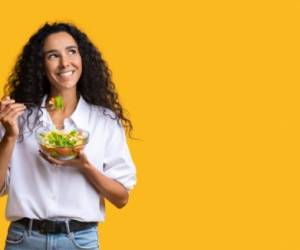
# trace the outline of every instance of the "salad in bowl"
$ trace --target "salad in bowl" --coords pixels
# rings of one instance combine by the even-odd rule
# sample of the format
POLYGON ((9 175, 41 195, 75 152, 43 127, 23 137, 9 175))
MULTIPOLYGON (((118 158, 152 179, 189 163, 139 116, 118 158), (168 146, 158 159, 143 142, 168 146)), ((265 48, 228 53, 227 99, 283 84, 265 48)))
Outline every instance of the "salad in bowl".
POLYGON ((74 129, 69 131, 61 130, 50 130, 46 128, 41 128, 36 133, 36 138, 42 152, 49 155, 54 158, 60 160, 69 160, 73 159, 77 157, 80 150, 83 149, 88 142, 89 137, 89 133, 87 131, 79 129, 74 129))

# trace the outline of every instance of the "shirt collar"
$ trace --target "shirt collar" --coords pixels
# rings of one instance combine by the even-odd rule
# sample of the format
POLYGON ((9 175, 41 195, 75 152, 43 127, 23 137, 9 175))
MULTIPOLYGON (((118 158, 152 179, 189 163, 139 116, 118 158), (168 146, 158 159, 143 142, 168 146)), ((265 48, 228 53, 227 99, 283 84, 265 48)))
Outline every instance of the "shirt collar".
POLYGON ((88 130, 89 118, 89 104, 84 100, 82 96, 80 96, 79 99, 78 103, 75 110, 72 114, 70 118, 76 125, 78 128, 88 130))

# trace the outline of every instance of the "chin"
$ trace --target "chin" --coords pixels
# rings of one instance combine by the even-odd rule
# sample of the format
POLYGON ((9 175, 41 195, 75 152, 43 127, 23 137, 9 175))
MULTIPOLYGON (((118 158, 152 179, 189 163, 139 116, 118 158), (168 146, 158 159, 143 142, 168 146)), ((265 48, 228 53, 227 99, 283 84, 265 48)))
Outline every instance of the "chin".
POLYGON ((66 83, 62 83, 56 84, 56 85, 55 87, 59 90, 63 90, 72 89, 76 88, 77 83, 71 82, 64 82, 66 83))

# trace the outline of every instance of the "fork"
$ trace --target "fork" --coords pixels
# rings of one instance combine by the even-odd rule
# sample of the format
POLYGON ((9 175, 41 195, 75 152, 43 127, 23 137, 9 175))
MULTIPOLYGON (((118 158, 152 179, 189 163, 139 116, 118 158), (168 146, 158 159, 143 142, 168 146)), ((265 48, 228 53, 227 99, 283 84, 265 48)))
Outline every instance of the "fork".
POLYGON ((38 106, 37 104, 30 102, 24 102, 22 103, 26 106, 35 106, 41 108, 48 108, 53 109, 54 107, 54 105, 53 104, 49 104, 44 106, 38 106))

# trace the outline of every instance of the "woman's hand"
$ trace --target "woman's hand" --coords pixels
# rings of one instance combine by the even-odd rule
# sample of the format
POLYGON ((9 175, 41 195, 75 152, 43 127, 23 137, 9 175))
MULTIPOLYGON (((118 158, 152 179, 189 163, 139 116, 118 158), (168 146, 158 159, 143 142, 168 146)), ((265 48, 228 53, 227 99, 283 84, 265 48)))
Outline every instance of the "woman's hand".
POLYGON ((82 172, 85 177, 94 188, 97 192, 107 199, 118 208, 122 208, 127 204, 129 197, 128 192, 124 186, 117 181, 106 176, 93 166, 88 160, 85 154, 81 150, 77 159, 64 161, 57 160, 41 151, 39 151, 42 157, 49 162, 59 167, 68 166, 74 167, 78 169, 82 172))
POLYGON ((78 169, 82 170, 87 167, 88 167, 90 163, 87 158, 86 154, 81 150, 79 153, 77 158, 70 160, 63 160, 65 161, 58 160, 46 154, 40 150, 39 152, 42 157, 50 163, 53 164, 58 167, 63 166, 69 166, 74 167, 78 169))
POLYGON ((18 117, 22 115, 26 109, 26 105, 19 103, 15 103, 15 100, 9 98, 11 97, 7 96, 0 101, 0 121, 5 129, 5 135, 11 138, 16 138, 19 134, 18 122, 17 121, 18 117))

